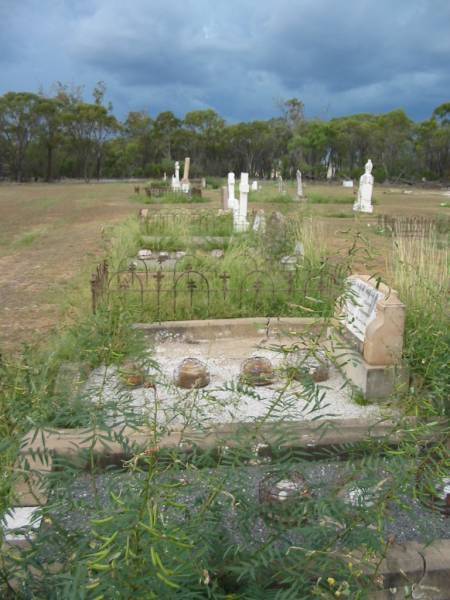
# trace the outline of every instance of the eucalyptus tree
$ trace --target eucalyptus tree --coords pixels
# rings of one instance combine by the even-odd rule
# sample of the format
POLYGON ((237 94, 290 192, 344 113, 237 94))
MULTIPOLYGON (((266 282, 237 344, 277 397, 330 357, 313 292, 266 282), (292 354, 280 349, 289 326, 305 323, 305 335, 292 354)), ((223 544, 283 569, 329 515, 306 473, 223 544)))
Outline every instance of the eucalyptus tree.
POLYGON ((13 178, 19 182, 23 180, 26 168, 26 156, 29 145, 36 136, 38 127, 38 114, 39 98, 37 94, 26 92, 9 92, 0 97, 0 135, 6 155, 5 160, 8 164, 13 178))
POLYGON ((157 150, 157 156, 159 160, 164 159, 172 160, 174 157, 172 152, 172 148, 175 134, 181 125, 181 121, 170 111, 165 111, 158 114, 154 122, 154 140, 157 150))
POLYGON ((122 135, 125 145, 125 150, 128 168, 133 174, 144 175, 148 164, 155 159, 153 138, 154 132, 154 122, 152 118, 143 111, 138 112, 130 112, 123 124, 122 135))
POLYGON ((58 97, 48 97, 40 95, 37 107, 38 127, 38 132, 39 142, 45 147, 46 161, 45 180, 49 183, 53 178, 55 150, 62 145, 64 139, 62 113, 64 105, 63 100, 58 97))
POLYGON ((190 141, 191 147, 190 155, 193 157, 194 161, 202 165, 206 172, 211 173, 217 172, 222 159, 223 141, 225 121, 218 113, 211 109, 187 112, 183 121, 183 127, 191 133, 190 141))
POLYGON ((95 103, 88 103, 70 95, 65 98, 65 104, 62 116, 65 129, 70 143, 78 158, 80 171, 85 180, 89 179, 93 163, 95 163, 95 177, 100 178, 101 165, 106 141, 116 132, 120 129, 119 121, 111 114, 112 108, 111 104, 106 107, 101 104, 106 89, 99 83, 93 92, 95 103))

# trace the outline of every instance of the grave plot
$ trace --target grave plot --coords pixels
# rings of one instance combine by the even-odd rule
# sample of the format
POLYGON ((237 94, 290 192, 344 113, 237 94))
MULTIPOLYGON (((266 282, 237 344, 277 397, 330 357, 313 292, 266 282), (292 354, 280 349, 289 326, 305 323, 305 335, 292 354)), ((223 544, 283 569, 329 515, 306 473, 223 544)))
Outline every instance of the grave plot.
POLYGON ((141 222, 138 244, 134 254, 114 265, 101 265, 91 280, 93 307, 106 299, 109 303, 116 297, 129 310, 133 310, 137 320, 173 320, 199 318, 288 315, 330 315, 334 309, 334 304, 348 270, 348 265, 343 261, 316 256, 312 257, 305 256, 303 246, 295 237, 296 231, 294 220, 288 221, 279 213, 274 213, 261 230, 231 235, 233 225, 231 216, 205 212, 184 217, 183 215, 159 213, 141 222), (159 236, 148 236, 147 232, 160 232, 159 236), (198 237, 202 242, 199 248, 198 237))
POLYGON ((396 237, 400 238, 404 237, 409 238, 429 238, 437 235, 442 228, 442 234, 449 230, 449 219, 443 219, 441 224, 436 219, 429 217, 424 217, 414 216, 410 217, 402 216, 378 215, 377 220, 377 227, 379 232, 396 237))
MULTIPOLYGON (((21 581, 22 593, 45 593, 77 563, 81 586, 110 598, 119 588, 123 594, 130 594, 134 584, 130 572, 140 572, 148 591, 168 599, 176 588, 182 593, 196 593, 198 580, 219 594, 273 594, 294 585, 305 593, 317 582, 316 569, 327 572, 333 583, 324 582, 324 593, 331 586, 354 593, 363 588, 370 598, 378 598, 374 590, 397 588, 398 598, 406 598, 412 586, 425 591, 430 584, 446 599, 450 529, 447 518, 448 482, 434 463, 407 458, 401 450, 411 431, 412 420, 387 421, 354 419, 295 426, 267 423, 206 428, 201 432, 189 428, 173 429, 155 440, 153 427, 46 432, 28 437, 28 460, 48 452, 53 472, 47 477, 46 506, 34 513, 34 526, 41 524, 39 529, 10 531, 10 543, 32 544, 21 552, 21 557, 31 551, 38 574, 21 581), (374 557, 388 555, 383 562, 374 557)), ((436 441, 440 432, 431 428, 429 441, 436 441)))
POLYGON ((246 422, 263 419, 269 414, 271 420, 300 421, 306 419, 381 416, 386 410, 377 405, 360 406, 353 401, 354 389, 332 363, 316 338, 313 349, 307 340, 308 329, 313 328, 320 334, 320 324, 299 319, 254 319, 250 318, 170 323, 158 325, 139 325, 149 339, 149 357, 116 367, 100 367, 91 374, 85 390, 90 402, 107 406, 110 423, 121 416, 123 410, 134 411, 145 421, 156 419, 161 426, 193 426, 200 421, 204 427, 215 423, 246 422), (117 408, 111 408, 118 397, 122 408, 117 418, 117 408))
POLYGON ((432 587, 445 597, 450 569, 448 513, 449 491, 445 441, 439 423, 424 424, 378 404, 364 406, 354 403, 355 386, 369 401, 379 387, 390 395, 395 382, 391 375, 400 362, 405 308, 393 291, 367 276, 347 278, 346 268, 333 271, 331 262, 302 259, 276 271, 283 253, 275 250, 271 269, 243 269, 244 255, 228 247, 220 259, 206 256, 168 256, 175 263, 164 270, 163 263, 113 270, 101 264, 92 281, 94 310, 128 317, 133 331, 146 334, 146 351, 114 365, 104 365, 91 373, 81 390, 77 383, 75 398, 84 429, 31 432, 24 441, 17 466, 17 507, 40 508, 26 512, 25 528, 18 532, 9 520, 9 544, 22 545, 16 566, 27 556, 37 571, 24 576, 14 567, 14 585, 25 595, 47 597, 55 586, 63 590, 65 577, 76 572, 74 593, 100 598, 133 596, 136 577, 149 597, 273 597, 285 593, 305 598, 313 586, 319 596, 354 596, 363 589, 373 598, 406 597, 414 584, 417 593, 432 587), (236 263, 235 271, 222 269, 236 263))

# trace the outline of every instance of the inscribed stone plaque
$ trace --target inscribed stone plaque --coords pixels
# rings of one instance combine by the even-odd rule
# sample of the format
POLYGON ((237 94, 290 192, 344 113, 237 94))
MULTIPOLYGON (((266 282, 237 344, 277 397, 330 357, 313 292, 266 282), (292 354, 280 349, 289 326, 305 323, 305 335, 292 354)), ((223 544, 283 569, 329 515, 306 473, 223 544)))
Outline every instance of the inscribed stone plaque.
POLYGON ((378 301, 384 298, 384 294, 368 283, 360 279, 348 279, 347 297, 345 305, 345 324, 348 330, 362 342, 365 342, 365 335, 367 327, 376 317, 376 305, 378 301))

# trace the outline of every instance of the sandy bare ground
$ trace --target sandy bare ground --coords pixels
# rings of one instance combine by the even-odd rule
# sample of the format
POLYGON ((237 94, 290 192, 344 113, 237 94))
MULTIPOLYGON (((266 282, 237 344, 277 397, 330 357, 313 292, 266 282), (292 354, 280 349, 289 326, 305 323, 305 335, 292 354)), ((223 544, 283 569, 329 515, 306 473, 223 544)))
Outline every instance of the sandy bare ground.
POLYGON ((56 185, 0 185, 0 348, 12 349, 18 347, 22 341, 34 341, 58 322, 65 293, 73 284, 74 279, 86 270, 86 286, 88 282, 89 267, 94 265, 102 254, 102 228, 122 220, 137 211, 137 205, 128 201, 133 187, 125 184, 86 185, 82 184, 56 185))
MULTIPOLYGON (((23 341, 35 341, 45 334, 60 321, 62 304, 72 293, 85 294, 88 299, 89 273, 103 254, 102 229, 138 212, 139 204, 130 200, 134 185, 126 183, 83 184, 79 183, 57 184, 50 185, 38 184, 0 184, 0 350, 16 350, 23 341)), ((414 189, 411 194, 404 194, 401 189, 386 188, 378 188, 375 194, 377 200, 376 213, 403 215, 425 215, 448 214, 450 210, 440 207, 441 203, 449 200, 441 193, 414 189)), ((329 243, 336 249, 343 249, 348 242, 348 230, 353 227, 351 205, 328 204, 314 206, 314 213, 321 218, 329 243), (342 218, 342 212, 348 213, 348 218, 342 218), (340 217, 334 217, 332 213, 341 213, 340 217)), ((380 236, 371 236, 372 242, 378 248, 377 266, 382 271, 390 241, 380 236)), ((352 191, 323 185, 309 187, 314 191, 338 195, 352 195, 352 191)), ((201 207, 219 207, 220 195, 218 191, 210 194, 214 201, 201 207)), ((266 211, 277 207, 264 204, 266 211)), ((177 210, 173 205, 168 210, 177 210)))

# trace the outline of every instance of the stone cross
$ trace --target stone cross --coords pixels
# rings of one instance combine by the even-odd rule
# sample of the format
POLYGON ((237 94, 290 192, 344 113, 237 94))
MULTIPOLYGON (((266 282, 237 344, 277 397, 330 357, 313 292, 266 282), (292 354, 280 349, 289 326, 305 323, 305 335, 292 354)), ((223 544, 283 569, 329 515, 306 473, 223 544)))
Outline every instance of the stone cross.
POLYGON ((357 199, 352 207, 354 211, 370 213, 373 213, 372 199, 374 180, 372 173, 373 164, 370 158, 365 166, 365 172, 360 179, 357 199))
POLYGON ((296 173, 297 185, 297 194, 298 198, 303 198, 302 176, 301 172, 298 168, 296 173))

